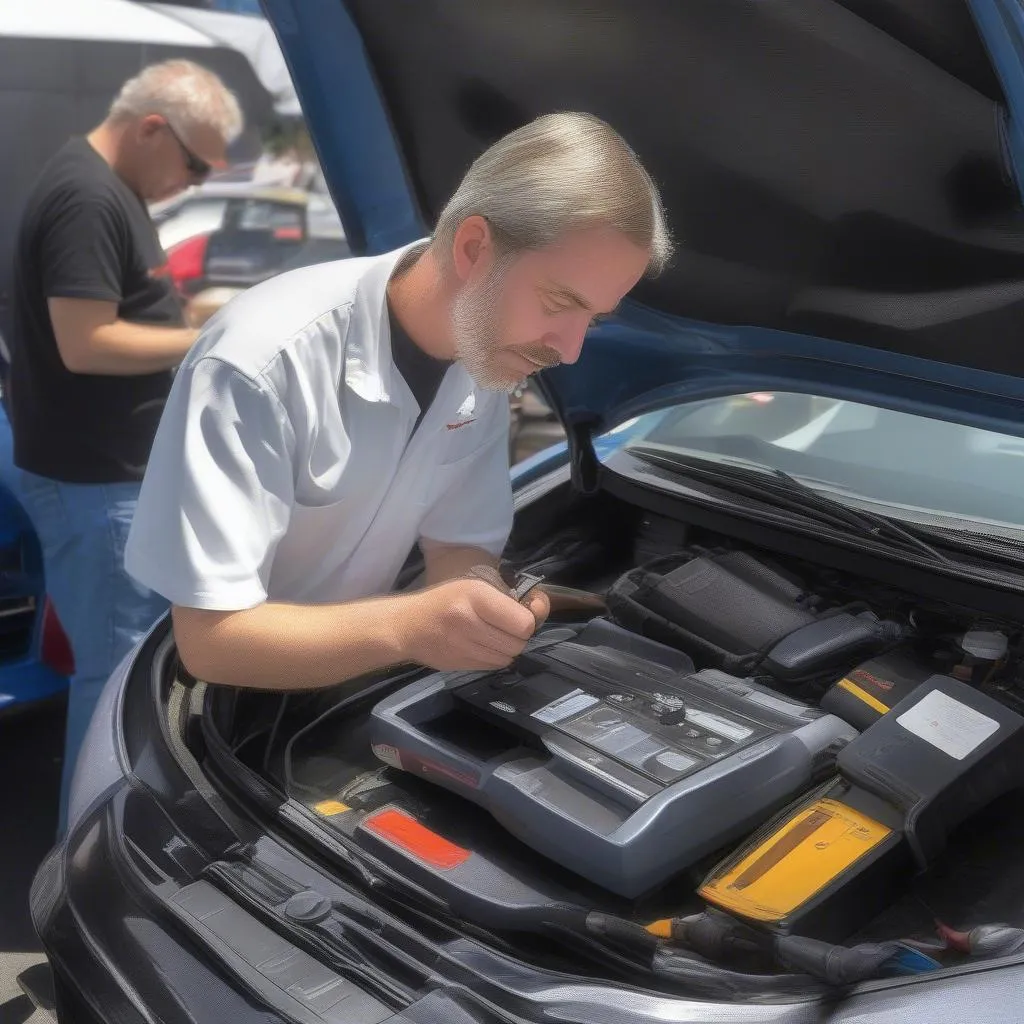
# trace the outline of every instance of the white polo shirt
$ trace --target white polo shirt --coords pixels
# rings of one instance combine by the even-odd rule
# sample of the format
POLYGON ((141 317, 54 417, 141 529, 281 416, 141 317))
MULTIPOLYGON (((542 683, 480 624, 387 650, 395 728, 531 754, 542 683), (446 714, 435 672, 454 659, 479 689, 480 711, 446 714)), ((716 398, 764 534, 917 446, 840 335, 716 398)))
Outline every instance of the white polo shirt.
POLYGON ((506 395, 479 389, 458 362, 447 371, 429 411, 413 435, 419 407, 391 357, 385 286, 404 249, 381 256, 318 265, 284 274, 239 296, 211 321, 177 373, 155 440, 126 549, 126 570, 137 580, 177 605, 220 610, 248 609, 268 599, 302 603, 340 602, 388 592, 418 538, 475 546, 500 555, 511 527, 512 503, 508 459, 509 406, 506 395))

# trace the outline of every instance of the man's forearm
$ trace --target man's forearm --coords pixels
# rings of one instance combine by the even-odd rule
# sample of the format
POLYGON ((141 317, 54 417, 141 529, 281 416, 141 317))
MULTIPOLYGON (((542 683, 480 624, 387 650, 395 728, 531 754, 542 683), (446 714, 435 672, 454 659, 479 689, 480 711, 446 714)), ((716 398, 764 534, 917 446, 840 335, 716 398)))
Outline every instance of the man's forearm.
POLYGON ((182 362, 198 335, 195 329, 161 327, 118 320, 113 323, 97 327, 92 333, 89 344, 80 355, 80 365, 71 368, 77 373, 103 375, 138 375, 170 369, 182 362))
POLYGON ((297 606, 271 602, 243 611, 219 612, 174 606, 172 614, 177 648, 187 670, 207 682, 283 691, 324 687, 399 665, 420 665, 440 671, 493 671, 507 667, 522 651, 547 612, 547 600, 540 595, 525 608, 485 580, 458 579, 412 593, 332 605, 297 606))
POLYGON ((78 374, 134 376, 168 370, 182 362, 199 333, 191 328, 163 327, 125 321, 117 317, 117 305, 114 301, 52 297, 46 300, 61 360, 68 370, 78 374))
POLYGON ((219 612, 175 607, 172 614, 177 647, 186 669, 206 682, 279 690, 321 688, 404 662, 401 636, 402 604, 408 597, 395 596, 343 604, 303 606, 271 602, 243 611, 219 612))

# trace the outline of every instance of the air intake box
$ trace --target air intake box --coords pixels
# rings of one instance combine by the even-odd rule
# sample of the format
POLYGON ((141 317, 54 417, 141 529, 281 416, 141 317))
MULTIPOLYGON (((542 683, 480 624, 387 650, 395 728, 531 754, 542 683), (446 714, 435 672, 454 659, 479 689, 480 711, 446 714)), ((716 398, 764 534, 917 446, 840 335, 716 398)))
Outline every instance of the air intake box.
POLYGON ((800 682, 832 674, 854 665, 898 640, 903 633, 898 624, 878 619, 874 614, 827 607, 798 580, 785 576, 744 551, 682 553, 660 559, 625 574, 611 588, 607 596, 608 613, 615 622, 638 633, 687 652, 703 663, 739 676, 765 672, 783 681, 800 682))

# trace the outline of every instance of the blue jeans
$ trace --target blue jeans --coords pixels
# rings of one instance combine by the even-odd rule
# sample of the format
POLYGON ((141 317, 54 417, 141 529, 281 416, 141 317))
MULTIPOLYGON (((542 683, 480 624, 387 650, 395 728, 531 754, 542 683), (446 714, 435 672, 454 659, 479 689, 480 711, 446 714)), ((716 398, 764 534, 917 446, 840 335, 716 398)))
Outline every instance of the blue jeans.
POLYGON ((70 641, 75 663, 75 673, 70 682, 59 816, 59 836, 65 832, 68 797, 77 755, 98 697, 111 672, 169 607, 163 598, 135 582, 124 570, 124 549, 139 495, 139 483, 70 484, 22 472, 17 491, 34 526, 42 548, 47 591, 70 641))

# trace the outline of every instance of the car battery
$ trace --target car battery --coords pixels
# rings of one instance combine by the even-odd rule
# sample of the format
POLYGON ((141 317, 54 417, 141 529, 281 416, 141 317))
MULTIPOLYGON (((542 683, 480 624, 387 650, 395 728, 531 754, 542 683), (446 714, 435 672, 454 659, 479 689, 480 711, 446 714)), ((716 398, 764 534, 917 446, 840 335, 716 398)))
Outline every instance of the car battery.
POLYGON ((982 692, 949 677, 933 675, 843 749, 837 758, 838 778, 774 820, 710 873, 699 892, 710 905, 747 921, 779 931, 839 942, 877 914, 905 886, 913 869, 924 870, 942 850, 950 832, 995 799, 1024 783, 1024 719, 982 692))
POLYGON ((857 734, 851 726, 817 709, 719 671, 696 672, 685 654, 597 619, 578 635, 565 630, 543 633, 507 672, 428 676, 386 698, 372 710, 372 750, 383 762, 423 777, 486 808, 499 823, 529 847, 612 892, 628 898, 641 896, 751 829, 834 770, 836 753, 857 734))

